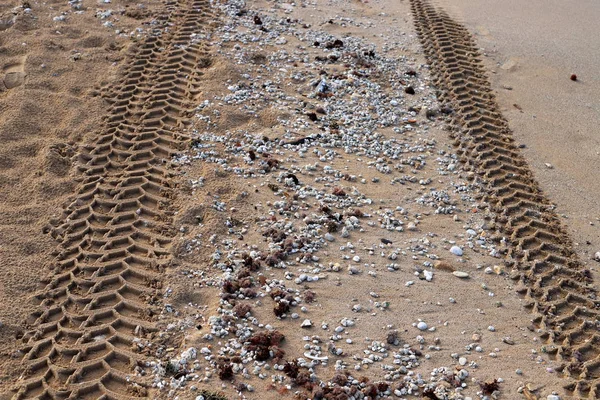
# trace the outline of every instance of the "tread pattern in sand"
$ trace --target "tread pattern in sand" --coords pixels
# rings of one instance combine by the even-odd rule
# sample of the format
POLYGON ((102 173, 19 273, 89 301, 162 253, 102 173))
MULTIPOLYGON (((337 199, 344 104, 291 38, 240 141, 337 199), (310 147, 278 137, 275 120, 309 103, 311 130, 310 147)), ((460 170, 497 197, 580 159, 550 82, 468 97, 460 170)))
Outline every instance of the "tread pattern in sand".
POLYGON ((193 109, 192 102, 199 92, 201 69, 208 65, 209 55, 203 43, 194 42, 192 34, 200 32, 211 18, 209 1, 203 0, 167 2, 152 32, 133 51, 121 79, 108 93, 109 107, 105 121, 95 141, 80 151, 77 165, 82 177, 74 201, 65 209, 64 218, 52 231, 61 243, 57 251, 53 277, 44 290, 34 296, 40 306, 29 322, 32 327, 23 337, 22 352, 27 371, 15 386, 15 398, 46 398, 50 399, 83 398, 102 398, 113 399, 145 397, 149 395, 142 382, 136 382, 135 373, 145 360, 136 343, 149 338, 156 329, 152 316, 160 303, 156 292, 160 287, 160 269, 170 261, 169 244, 174 233, 169 208, 172 180, 165 165, 186 140, 182 130, 193 109))
POLYGON ((411 0, 411 6, 417 31, 432 69, 434 82, 440 91, 440 101, 451 104, 454 111, 454 123, 458 129, 456 140, 458 151, 467 167, 479 176, 487 193, 486 200, 497 217, 496 226, 502 236, 506 237, 511 247, 509 261, 518 271, 513 277, 520 280, 523 288, 518 292, 528 300, 527 306, 534 314, 534 327, 541 330, 549 356, 562 362, 560 370, 567 379, 566 389, 583 398, 600 398, 600 304, 591 285, 591 278, 573 251, 571 241, 549 202, 543 194, 514 142, 506 121, 501 114, 482 66, 476 44, 467 30, 440 9, 433 6, 426 0, 411 0))

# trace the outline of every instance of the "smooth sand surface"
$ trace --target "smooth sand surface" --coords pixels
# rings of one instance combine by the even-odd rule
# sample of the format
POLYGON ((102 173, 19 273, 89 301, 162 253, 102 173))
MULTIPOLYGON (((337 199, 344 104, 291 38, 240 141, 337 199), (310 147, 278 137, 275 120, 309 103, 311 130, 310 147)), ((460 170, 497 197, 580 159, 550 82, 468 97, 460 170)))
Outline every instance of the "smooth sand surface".
POLYGON ((598 30, 600 21, 600 3, 593 0, 572 1, 540 0, 523 1, 513 0, 443 0, 436 3, 445 9, 451 16, 464 23, 474 36, 486 57, 484 61, 490 72, 490 81, 498 96, 498 100, 518 142, 527 146, 523 151, 544 190, 557 205, 557 212, 568 217, 566 221, 581 256, 587 262, 600 247, 600 177, 600 35, 598 30), (570 81, 571 74, 577 74, 578 82, 570 81))

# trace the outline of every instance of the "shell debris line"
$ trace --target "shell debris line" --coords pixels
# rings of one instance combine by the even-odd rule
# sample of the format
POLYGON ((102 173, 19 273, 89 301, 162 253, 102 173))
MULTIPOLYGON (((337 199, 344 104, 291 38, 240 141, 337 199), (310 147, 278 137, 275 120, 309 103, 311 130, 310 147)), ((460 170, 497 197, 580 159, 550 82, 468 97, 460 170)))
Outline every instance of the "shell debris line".
POLYGON ((190 149, 174 158, 185 193, 179 200, 176 268, 168 269, 164 298, 170 306, 162 312, 164 345, 154 365, 154 387, 170 397, 189 398, 210 387, 229 397, 272 399, 282 396, 322 399, 405 398, 474 399, 515 398, 526 395, 565 396, 552 373, 560 367, 544 348, 503 267, 510 244, 495 232, 494 215, 484 201, 485 194, 471 171, 464 171, 447 132, 455 110, 437 100, 412 22, 404 17, 410 12, 408 4, 391 7, 396 13, 386 12, 387 1, 377 4, 255 2, 228 1, 214 4, 221 14, 221 24, 206 38, 215 54, 193 118, 190 149), (184 355, 193 349, 195 358, 184 355))

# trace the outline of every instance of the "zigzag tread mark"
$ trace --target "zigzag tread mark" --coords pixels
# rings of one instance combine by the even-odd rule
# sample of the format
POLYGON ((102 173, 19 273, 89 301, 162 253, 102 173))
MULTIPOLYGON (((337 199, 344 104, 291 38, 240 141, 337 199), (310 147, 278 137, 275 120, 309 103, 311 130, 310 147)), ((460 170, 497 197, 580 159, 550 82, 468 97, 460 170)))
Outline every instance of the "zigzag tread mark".
POLYGON ((135 374, 142 368, 146 349, 137 344, 150 338, 156 330, 154 319, 160 304, 157 293, 160 288, 161 270, 170 260, 170 243, 175 231, 171 225, 170 200, 173 196, 168 162, 182 147, 187 139, 183 131, 191 115, 193 101, 200 90, 201 70, 210 64, 210 53, 190 35, 201 31, 214 17, 208 0, 166 1, 164 9, 155 20, 160 22, 132 52, 120 80, 107 91, 108 110, 94 142, 82 147, 77 157, 77 169, 82 176, 73 201, 65 207, 62 219, 56 221, 50 233, 61 243, 56 251, 52 277, 46 282, 45 288, 32 297, 39 309, 29 317, 30 329, 23 335, 21 352, 26 371, 15 385, 14 399, 42 398, 47 399, 87 398, 124 399, 147 397, 148 393, 143 381, 135 374))
POLYGON ((534 327, 542 330, 541 337, 546 340, 549 355, 562 361, 561 371, 568 381, 565 387, 581 398, 600 398, 600 304, 591 285, 591 278, 576 256, 567 233, 542 192, 515 144, 506 120, 502 117, 488 81, 474 40, 465 28, 453 20, 442 10, 431 5, 428 0, 411 0, 411 7, 417 32, 433 72, 433 80, 439 91, 439 98, 454 106, 453 124, 458 128, 457 147, 465 165, 479 175, 487 195, 485 199, 497 216, 496 221, 498 230, 507 235, 512 246, 507 263, 516 267, 518 272, 512 276, 520 281, 521 287, 518 291, 528 302, 527 306, 534 315, 534 327))

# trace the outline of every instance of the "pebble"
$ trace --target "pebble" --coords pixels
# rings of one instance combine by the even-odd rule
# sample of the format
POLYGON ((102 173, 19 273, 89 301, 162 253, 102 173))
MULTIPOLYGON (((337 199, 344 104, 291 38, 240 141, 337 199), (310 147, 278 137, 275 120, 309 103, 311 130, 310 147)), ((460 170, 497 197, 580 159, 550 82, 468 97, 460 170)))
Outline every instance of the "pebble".
POLYGON ((495 327, 491 325, 487 327, 487 329, 492 332, 495 332, 495 327))
POLYGON ((309 319, 305 319, 301 324, 301 328, 308 328, 312 327, 312 323, 309 319))
POLYGON ((465 272, 461 271, 455 271, 451 273, 457 277, 463 279, 469 278, 469 274, 465 272))
POLYGON ((354 256, 353 259, 354 262, 360 262, 360 257, 358 256, 354 256))
POLYGON ((451 264, 446 261, 437 260, 434 264, 433 263, 434 268, 442 271, 453 272, 455 271, 455 269, 451 264))
POLYGON ((421 321, 417 323, 417 328, 422 331, 426 330, 428 329, 428 325, 425 322, 421 321))
POLYGON ((460 357, 459 360, 459 364, 462 366, 466 365, 467 361, 468 360, 464 357, 460 357))
POLYGON ((355 275, 359 273, 358 267, 357 269, 355 266, 349 266, 348 269, 349 274, 351 275, 355 275))
POLYGON ((594 256, 594 260, 600 262, 600 251, 596 252, 594 256))
POLYGON ((547 396, 547 400, 561 400, 560 396, 551 394, 547 396))
POLYGON ((333 235, 329 233, 326 233, 324 236, 325 239, 330 242, 333 242, 335 239, 333 235))
POLYGON ((433 272, 426 270, 424 270, 423 273, 426 281, 431 281, 433 277, 433 272))
POLYGON ((513 338, 507 337, 506 337, 502 339, 503 342, 509 345, 514 345, 515 341, 511 339, 513 338))
POLYGON ((455 255, 458 256, 462 256, 463 254, 463 250, 458 246, 453 246, 450 248, 450 252, 455 255))

